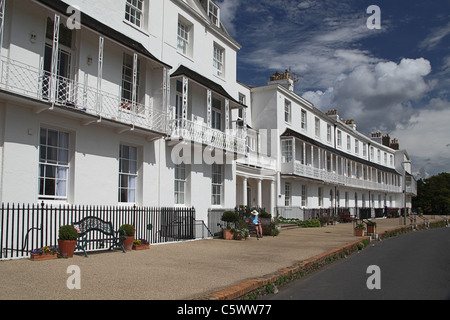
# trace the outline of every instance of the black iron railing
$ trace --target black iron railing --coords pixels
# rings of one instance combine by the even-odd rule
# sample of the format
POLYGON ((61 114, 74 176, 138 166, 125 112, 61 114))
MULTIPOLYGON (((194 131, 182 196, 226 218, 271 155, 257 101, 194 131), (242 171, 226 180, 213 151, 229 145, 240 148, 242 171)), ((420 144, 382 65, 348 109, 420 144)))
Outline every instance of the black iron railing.
MULTIPOLYGON (((78 221, 88 216, 94 216, 106 221, 112 222, 114 230, 118 230, 122 224, 132 224, 136 227, 135 239, 146 239, 152 244, 195 239, 195 208, 163 208, 128 206, 94 206, 66 205, 54 206, 42 203, 38 204, 20 205, 2 204, 0 208, 0 260, 12 259, 28 257, 31 250, 47 246, 57 246, 58 227, 78 221)), ((88 251, 102 250, 94 241, 88 251)))

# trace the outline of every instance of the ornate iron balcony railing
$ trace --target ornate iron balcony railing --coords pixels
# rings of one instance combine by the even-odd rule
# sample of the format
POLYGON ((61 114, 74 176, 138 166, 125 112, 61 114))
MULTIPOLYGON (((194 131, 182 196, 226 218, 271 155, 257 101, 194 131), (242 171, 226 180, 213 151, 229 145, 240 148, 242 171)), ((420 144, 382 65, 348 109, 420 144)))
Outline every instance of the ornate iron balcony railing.
POLYGON ((206 145, 213 148, 217 148, 225 151, 232 152, 242 155, 246 154, 246 140, 242 131, 240 130, 229 130, 225 132, 215 129, 209 128, 207 125, 183 119, 174 119, 169 121, 169 136, 174 139, 184 139, 192 142, 206 145))
POLYGON ((84 84, 61 76, 53 76, 48 72, 8 58, 2 57, 0 61, 0 90, 12 93, 44 102, 73 109, 84 112, 91 115, 154 131, 163 134, 167 134, 167 112, 154 107, 151 103, 147 105, 129 101, 111 93, 88 86, 86 78, 84 84))

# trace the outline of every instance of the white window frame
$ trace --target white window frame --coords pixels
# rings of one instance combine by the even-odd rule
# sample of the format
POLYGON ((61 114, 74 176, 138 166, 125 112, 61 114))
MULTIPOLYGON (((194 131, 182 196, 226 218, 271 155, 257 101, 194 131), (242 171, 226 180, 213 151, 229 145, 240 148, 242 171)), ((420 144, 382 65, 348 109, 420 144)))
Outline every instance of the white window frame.
POLYGON ((291 207, 292 203, 291 183, 286 182, 284 188, 285 186, 285 207, 291 207))
POLYGON ((40 127, 40 134, 39 157, 39 180, 38 189, 39 199, 48 200, 67 200, 68 196, 69 174, 69 170, 70 152, 69 148, 70 144, 70 138, 69 133, 44 127, 40 127), (49 132, 56 134, 56 141, 50 141, 49 132), (48 187, 48 184, 53 185, 53 189, 48 187), (54 192, 46 193, 52 189, 54 192))
POLYGON ((177 205, 185 205, 186 201, 187 171, 186 172, 187 166, 183 163, 176 165, 174 171, 174 203, 177 205))
POLYGON ((181 54, 187 55, 188 51, 189 43, 189 28, 186 24, 181 21, 178 21, 177 34, 177 48, 178 52, 183 53, 181 54))
POLYGON ((213 163, 211 167, 212 172, 211 185, 211 204, 219 206, 222 205, 223 193, 223 165, 213 163))
POLYGON ((285 98, 284 115, 285 115, 284 118, 286 123, 290 124, 292 119, 291 117, 292 113, 292 105, 290 101, 286 99, 285 98))
MULTIPOLYGON (((121 97, 123 104, 122 103, 123 108, 130 110, 131 108, 129 104, 132 102, 133 88, 134 56, 129 54, 125 52, 123 53, 122 70, 121 97), (131 62, 131 64, 128 63, 131 62)), ((137 64, 137 70, 136 93, 136 98, 138 103, 139 98, 140 78, 140 60, 138 57, 137 64)))
POLYGON ((307 113, 306 111, 302 109, 301 112, 301 127, 303 130, 307 130, 307 113))
POLYGON ((302 191, 301 198, 301 205, 302 207, 306 207, 308 202, 307 199, 307 187, 306 185, 302 185, 301 188, 301 193, 302 191))
POLYGON ((315 135, 316 137, 320 137, 320 118, 316 117, 315 118, 315 135))
POLYGON ((281 157, 282 163, 291 163, 293 158, 293 141, 291 140, 282 140, 281 143, 281 157))
POLYGON ((144 0, 126 0, 125 11, 125 20, 139 28, 142 28, 144 25, 144 4, 144 0))
POLYGON ((332 139, 332 128, 330 124, 327 124, 327 142, 331 143, 332 139))
POLYGON ((137 194, 138 174, 138 147, 122 144, 120 144, 119 149, 119 173, 118 196, 118 203, 136 203, 137 194))
POLYGON ((218 27, 220 26, 220 7, 211 1, 208 1, 208 15, 212 23, 218 27))
POLYGON ((337 146, 340 147, 342 146, 342 131, 338 130, 337 133, 337 146))
POLYGON ((213 49, 213 64, 214 70, 216 75, 222 77, 224 76, 225 53, 225 51, 223 48, 216 44, 214 44, 213 49))
POLYGON ((222 104, 221 100, 214 98, 212 98, 211 118, 211 128, 217 130, 222 131, 222 104))

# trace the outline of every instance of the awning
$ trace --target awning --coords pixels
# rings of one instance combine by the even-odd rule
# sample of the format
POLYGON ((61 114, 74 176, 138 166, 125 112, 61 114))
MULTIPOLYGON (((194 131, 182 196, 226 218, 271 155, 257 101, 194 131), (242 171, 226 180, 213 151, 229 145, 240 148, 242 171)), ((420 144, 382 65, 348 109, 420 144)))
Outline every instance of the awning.
POLYGON ((209 79, 190 69, 182 65, 170 76, 173 78, 181 76, 185 76, 197 83, 205 87, 227 99, 235 103, 238 107, 236 108, 247 108, 247 106, 234 99, 231 95, 227 93, 225 89, 220 85, 209 79))
POLYGON ((293 130, 288 128, 280 137, 294 137, 312 145, 319 147, 328 151, 335 154, 353 161, 361 163, 365 165, 370 166, 383 171, 390 173, 399 175, 400 173, 395 170, 395 169, 380 165, 352 155, 339 150, 327 145, 321 143, 311 138, 304 135, 293 130))
MULTIPOLYGON (((171 66, 163 62, 158 59, 145 48, 142 44, 119 32, 80 11, 81 17, 80 24, 92 30, 97 32, 105 37, 115 41, 120 44, 154 61, 171 69, 171 66)), ((70 5, 61 1, 55 0, 35 0, 35 1, 48 7, 62 15, 67 16, 67 10, 70 5)))

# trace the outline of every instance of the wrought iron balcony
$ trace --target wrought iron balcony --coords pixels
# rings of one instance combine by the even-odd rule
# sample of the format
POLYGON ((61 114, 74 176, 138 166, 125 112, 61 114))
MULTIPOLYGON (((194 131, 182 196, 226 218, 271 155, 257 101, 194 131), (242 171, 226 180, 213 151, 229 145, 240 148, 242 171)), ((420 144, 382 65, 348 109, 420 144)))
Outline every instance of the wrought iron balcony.
POLYGON ((153 131, 163 134, 167 133, 167 113, 154 107, 153 105, 146 105, 125 100, 119 96, 96 88, 91 87, 84 83, 77 82, 70 79, 59 76, 52 76, 49 72, 3 57, 2 56, 0 68, 0 90, 29 98, 35 99, 46 103, 76 110, 101 118, 107 119, 153 131))
POLYGON ((372 190, 401 193, 402 191, 401 186, 398 186, 371 181, 364 179, 338 174, 335 172, 317 168, 309 165, 305 165, 297 160, 281 164, 281 173, 314 179, 329 183, 372 190))
POLYGON ((220 149, 229 152, 233 152, 242 155, 246 154, 246 140, 242 130, 228 130, 225 132, 215 129, 210 128, 205 124, 182 119, 174 119, 169 121, 169 135, 172 139, 181 139, 205 145, 214 148, 220 149))

